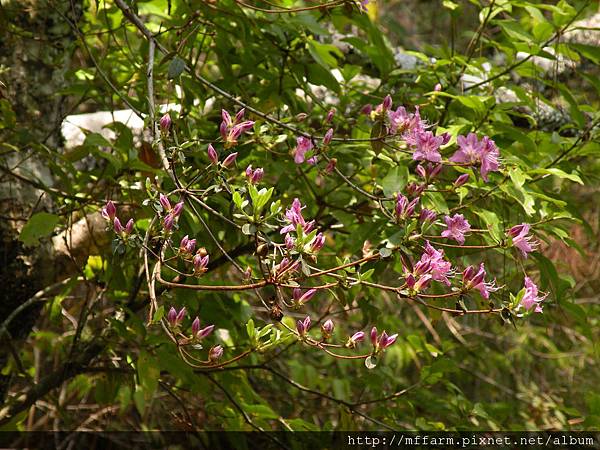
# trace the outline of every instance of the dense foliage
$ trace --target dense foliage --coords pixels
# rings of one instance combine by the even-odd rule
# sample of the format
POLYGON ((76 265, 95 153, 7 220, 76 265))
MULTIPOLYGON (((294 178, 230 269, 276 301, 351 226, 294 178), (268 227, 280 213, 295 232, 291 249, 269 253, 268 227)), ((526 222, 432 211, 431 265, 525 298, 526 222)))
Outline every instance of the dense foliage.
MULTIPOLYGON (((60 93, 72 112, 132 110, 145 121, 140 136, 119 121, 106 125, 114 133, 86 132, 84 142, 72 148, 32 141, 9 100, 0 100, 3 151, 35 155, 51 170, 53 187, 31 175, 18 175, 46 192, 52 203, 35 207, 19 234, 28 251, 46 246, 50 236, 68 236, 82 220, 100 220, 102 229, 75 270, 32 299, 44 302, 36 327, 2 371, 12 377, 0 424, 8 429, 54 426, 63 429, 210 429, 242 430, 395 429, 441 430, 599 429, 600 396, 597 392, 598 352, 598 303, 577 301, 597 291, 596 282, 575 277, 565 263, 571 258, 591 258, 579 228, 594 234, 593 216, 586 215, 585 185, 597 183, 599 47, 578 37, 579 22, 596 12, 592 1, 537 2, 517 0, 418 2, 422 15, 438 15, 438 30, 420 43, 396 17, 417 13, 393 2, 336 0, 315 6, 313 2, 217 0, 203 2, 107 0, 74 5, 69 11, 49 3, 74 38, 63 51, 73 52, 60 93)), ((20 310, 0 321, 3 337, 20 310)))

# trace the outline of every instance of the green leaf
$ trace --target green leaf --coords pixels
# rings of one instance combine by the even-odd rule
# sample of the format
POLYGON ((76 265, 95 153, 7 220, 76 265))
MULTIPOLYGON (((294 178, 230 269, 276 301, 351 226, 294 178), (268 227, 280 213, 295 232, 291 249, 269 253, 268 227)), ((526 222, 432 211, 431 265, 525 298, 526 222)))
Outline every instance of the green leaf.
POLYGON ((38 245, 40 239, 51 235, 59 221, 59 216, 45 212, 41 212, 33 215, 28 221, 21 231, 19 238, 25 245, 30 247, 38 245))
POLYGON ((408 170, 407 166, 398 166, 389 170, 386 176, 382 179, 381 183, 383 190, 384 194, 389 197, 395 193, 400 193, 407 184, 408 176, 408 170))

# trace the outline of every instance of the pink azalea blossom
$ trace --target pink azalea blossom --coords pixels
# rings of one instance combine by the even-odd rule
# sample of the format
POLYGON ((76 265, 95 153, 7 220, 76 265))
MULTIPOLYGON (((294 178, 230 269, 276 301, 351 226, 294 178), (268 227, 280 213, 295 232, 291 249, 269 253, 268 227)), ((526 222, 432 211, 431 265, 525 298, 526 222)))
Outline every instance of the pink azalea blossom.
POLYGON ((305 158, 305 154, 309 151, 313 149, 313 145, 312 140, 303 136, 299 136, 297 139, 297 144, 296 148, 294 152, 294 160, 296 164, 300 164, 304 162, 305 158))
POLYGON ((448 228, 441 233, 442 237, 450 238, 456 240, 460 245, 464 245, 465 239, 464 234, 470 231, 471 227, 467 220, 460 214, 456 214, 452 217, 448 216, 444 216, 444 220, 448 228))
POLYGON ((537 285, 528 277, 526 276, 524 280, 525 293, 520 302, 519 307, 524 307, 528 311, 533 310, 537 313, 542 313, 542 306, 539 304, 546 298, 548 294, 544 294, 540 298, 537 285))
POLYGON ((480 142, 475 133, 469 133, 466 137, 462 136, 458 136, 457 141, 459 148, 449 160, 453 162, 476 166, 480 166, 480 172, 483 179, 487 182, 489 172, 496 171, 499 169, 499 151, 493 140, 485 135, 480 142))
POLYGON ((514 226, 508 231, 508 235, 512 238, 513 245, 521 252, 524 258, 527 258, 528 254, 534 250, 537 246, 537 242, 535 242, 533 236, 528 234, 530 230, 530 225, 526 223, 522 223, 522 224, 514 226))
POLYGON ((491 282, 485 282, 486 271, 485 270, 484 263, 481 263, 478 271, 476 274, 473 266, 468 266, 463 272, 463 285, 466 290, 475 289, 479 290, 481 295, 485 300, 489 299, 489 293, 497 291, 499 288, 495 286, 495 280, 491 282))
POLYGON ((413 160, 422 160, 439 163, 443 160, 439 151, 440 147, 446 142, 446 136, 436 136, 430 131, 424 131, 415 134, 415 141, 413 147, 414 149, 413 160))

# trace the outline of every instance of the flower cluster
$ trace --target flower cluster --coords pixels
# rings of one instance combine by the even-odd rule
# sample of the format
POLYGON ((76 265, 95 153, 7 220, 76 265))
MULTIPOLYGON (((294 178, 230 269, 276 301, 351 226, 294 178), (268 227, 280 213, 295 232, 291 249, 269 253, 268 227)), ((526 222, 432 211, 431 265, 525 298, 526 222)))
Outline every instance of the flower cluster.
POLYGON ((163 209, 166 214, 163 220, 163 228, 166 233, 172 231, 174 225, 183 211, 184 203, 183 201, 178 202, 172 207, 168 197, 161 193, 159 196, 159 202, 163 209))
POLYGON ((129 219, 124 227, 121 221, 116 215, 116 207, 113 201, 109 200, 105 206, 101 210, 101 216, 112 224, 114 232, 118 235, 123 238, 127 237, 132 233, 134 225, 134 219, 129 219))
POLYGON ((497 291, 499 288, 495 284, 495 280, 491 282, 485 282, 486 271, 485 270, 484 263, 482 262, 477 272, 473 266, 469 266, 463 271, 462 276, 463 288, 466 292, 472 289, 477 289, 485 300, 489 299, 489 293, 497 291))
POLYGON ((450 159, 450 161, 480 167, 481 176, 487 183, 489 171, 490 172, 499 170, 499 151, 493 140, 485 135, 480 141, 474 133, 469 133, 467 137, 461 136, 456 137, 459 148, 450 159))
POLYGON ((441 282, 449 286, 450 282, 449 277, 452 277, 452 264, 444 258, 444 254, 443 250, 437 250, 427 241, 425 245, 424 252, 421 256, 420 260, 414 265, 412 271, 404 266, 404 275, 407 287, 412 291, 417 293, 428 288, 431 281, 436 281, 441 282))
POLYGON ((244 121, 245 109, 240 109, 233 119, 227 111, 223 109, 221 112, 222 120, 219 129, 221 136, 225 143, 225 148, 229 148, 236 145, 239 137, 245 132, 250 130, 254 125, 255 121, 244 121))

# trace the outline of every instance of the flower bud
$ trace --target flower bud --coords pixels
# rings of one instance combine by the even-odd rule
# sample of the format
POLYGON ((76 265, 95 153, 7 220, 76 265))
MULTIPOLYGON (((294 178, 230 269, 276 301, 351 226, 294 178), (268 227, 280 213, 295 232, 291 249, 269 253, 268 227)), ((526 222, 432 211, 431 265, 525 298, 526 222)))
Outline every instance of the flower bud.
POLYGON ((304 336, 308 330, 309 330, 311 325, 311 321, 310 316, 308 316, 302 321, 298 320, 296 326, 298 333, 302 336, 304 336))
POLYGON ((259 183, 262 179, 264 175, 264 169, 262 168, 257 168, 254 172, 251 178, 251 182, 254 184, 255 184, 259 183))
POLYGON ((461 175, 454 181, 453 185, 456 189, 457 188, 463 185, 467 182, 469 178, 469 174, 467 173, 465 173, 461 175))
POLYGON ((295 245, 295 241, 292 236, 288 233, 286 235, 284 240, 286 248, 289 250, 290 250, 294 249, 295 245))
POLYGON ((382 104, 383 108, 384 112, 385 111, 389 110, 392 106, 392 99, 390 95, 388 93, 384 99, 382 104))
POLYGON ((332 121, 334 116, 336 112, 335 108, 331 108, 328 112, 325 119, 325 123, 329 123, 332 121))
POLYGON ((333 135, 333 128, 330 128, 326 133, 323 139, 323 145, 326 146, 331 142, 333 135))
POLYGON ((437 83, 434 87, 434 91, 437 92, 441 92, 442 90, 442 85, 439 83, 437 83))
POLYGON ((211 163, 213 164, 217 164, 218 162, 218 156, 216 151, 212 145, 213 144, 209 144, 208 147, 207 154, 208 152, 208 157, 211 163))
POLYGON ((238 111, 238 112, 235 116, 235 123, 239 123, 242 122, 243 119, 245 114, 245 107, 238 111))
POLYGON ((129 219, 125 227, 125 232, 128 236, 133 231, 134 221, 133 219, 129 219))
POLYGON ((443 165, 441 164, 436 164, 430 171, 430 173, 429 178, 432 179, 436 177, 441 171, 443 167, 443 165))
POLYGON ((213 347, 209 350, 208 358, 210 362, 217 362, 222 356, 224 352, 224 348, 220 345, 218 345, 213 347))
POLYGON ((159 196, 159 202, 165 211, 169 212, 172 208, 169 199, 164 194, 160 193, 159 196))
POLYGON ((179 202, 173 207, 172 214, 176 217, 180 216, 184 206, 184 202, 182 201, 180 202, 179 202))
POLYGON ((173 214, 170 213, 166 215, 163 222, 163 228, 166 232, 170 232, 172 230, 174 222, 174 218, 173 214))
POLYGON ((113 222, 113 226, 115 233, 120 234, 124 231, 124 228, 121 223, 118 217, 115 217, 113 222))
POLYGON ((333 320, 329 319, 321 325, 321 329, 322 333, 324 339, 328 339, 330 338, 332 334, 334 329, 334 325, 333 320))
POLYGON ((175 308, 173 307, 171 307, 167 315, 167 320, 170 326, 174 327, 176 324, 177 312, 175 308))
POLYGON ((116 208, 112 200, 109 200, 106 205, 102 208, 101 213, 102 217, 107 220, 114 222, 114 221, 116 214, 116 208))
POLYGON ((168 133, 172 124, 172 121, 170 116, 169 113, 164 114, 159 121, 160 128, 161 130, 164 134, 168 133))
POLYGON ((437 215, 434 211, 427 209, 422 209, 419 216, 419 221, 422 222, 432 222, 436 220, 437 215))
POLYGON ((333 159, 330 159, 325 169, 325 171, 329 174, 333 172, 335 168, 337 163, 337 159, 335 158, 331 158, 333 159))
POLYGON ((224 167, 228 167, 234 163, 237 157, 238 153, 237 152, 233 152, 235 153, 232 153, 226 157, 222 164, 224 167))
POLYGON ((300 113, 295 116, 295 120, 298 122, 303 122, 308 116, 308 114, 304 113, 300 113))
POLYGON ((225 140, 227 139, 228 131, 228 127, 226 123, 225 122, 221 122, 219 129, 220 134, 223 139, 225 140))
POLYGON ((371 104, 367 104, 363 106, 360 111, 362 115, 363 114, 369 116, 371 113, 373 109, 373 107, 371 104))
POLYGON ((325 237, 322 233, 318 233, 315 237, 311 244, 311 250, 312 252, 316 252, 320 251, 323 247, 325 243, 325 237))
POLYGON ((365 333, 362 331, 360 331, 353 334, 350 339, 355 343, 361 342, 363 341, 365 337, 365 333))
POLYGON ((373 346, 376 346, 377 342, 377 329, 376 327, 372 327, 372 329, 370 333, 370 339, 373 346))
POLYGON ((418 164, 415 170, 415 171, 421 178, 426 179, 427 177, 427 173, 424 167, 420 164, 418 164))
POLYGON ((221 113, 222 117, 222 124, 225 124, 226 127, 229 127, 233 125, 233 123, 230 115, 227 110, 222 109, 221 113))

